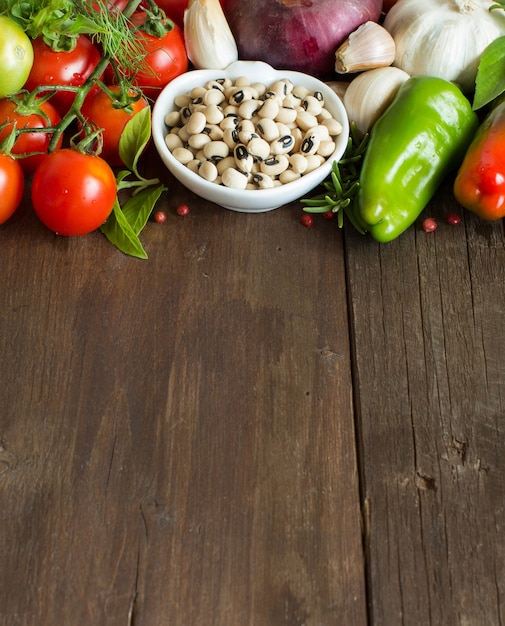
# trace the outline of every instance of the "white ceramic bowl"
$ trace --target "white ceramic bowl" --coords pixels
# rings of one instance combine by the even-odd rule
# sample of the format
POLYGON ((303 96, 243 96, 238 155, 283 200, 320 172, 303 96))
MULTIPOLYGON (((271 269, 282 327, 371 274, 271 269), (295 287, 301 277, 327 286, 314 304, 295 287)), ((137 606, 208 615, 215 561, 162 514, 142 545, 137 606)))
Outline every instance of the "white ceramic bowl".
POLYGON ((196 194, 225 208, 237 211, 254 213, 268 211, 304 197, 327 177, 331 170, 333 161, 340 159, 346 148, 349 135, 349 126, 346 111, 341 100, 332 89, 319 80, 309 75, 292 71, 276 70, 266 63, 257 61, 237 61, 223 70, 192 70, 174 79, 162 90, 155 103, 152 115, 152 131, 154 144, 162 160, 172 174, 185 186, 196 194), (302 85, 312 91, 319 90, 324 94, 325 106, 342 125, 343 129, 337 139, 334 153, 320 167, 292 182, 269 189, 236 190, 206 180, 175 159, 165 143, 166 127, 164 121, 166 114, 174 110, 174 100, 176 95, 189 93, 193 87, 202 86, 209 80, 228 77, 232 80, 242 76, 248 77, 252 83, 259 82, 268 85, 281 78, 289 79, 294 85, 302 85))

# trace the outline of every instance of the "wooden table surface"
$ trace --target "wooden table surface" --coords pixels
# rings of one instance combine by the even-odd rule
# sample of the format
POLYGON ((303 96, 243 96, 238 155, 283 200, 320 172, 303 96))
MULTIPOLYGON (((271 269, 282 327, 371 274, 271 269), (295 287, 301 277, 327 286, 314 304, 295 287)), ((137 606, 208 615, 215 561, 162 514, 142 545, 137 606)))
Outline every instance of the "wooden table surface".
POLYGON ((58 238, 38 223, 27 202, 0 230, 2 310, 0 340, 0 622, 2 626, 502 626, 505 622, 505 241, 503 223, 486 223, 465 212, 458 227, 445 223, 445 212, 458 210, 447 184, 424 212, 438 219, 438 231, 427 235, 419 222, 396 241, 383 245, 319 217, 311 230, 301 226, 299 202, 259 216, 232 212, 199 199, 175 183, 151 153, 148 170, 162 176, 169 188, 159 205, 169 213, 165 224, 149 223, 141 237, 150 258, 146 262, 122 255, 98 232, 83 238, 58 238), (174 208, 183 201, 190 205, 190 215, 179 217, 174 208))

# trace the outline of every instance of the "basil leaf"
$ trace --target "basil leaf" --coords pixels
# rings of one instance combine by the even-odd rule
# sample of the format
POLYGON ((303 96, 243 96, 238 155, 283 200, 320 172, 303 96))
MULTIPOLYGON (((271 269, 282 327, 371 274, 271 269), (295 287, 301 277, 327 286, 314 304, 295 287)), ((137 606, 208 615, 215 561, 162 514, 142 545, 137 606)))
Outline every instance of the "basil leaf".
POLYGON ((128 255, 142 259, 148 259, 147 255, 137 235, 123 213, 118 201, 116 200, 113 211, 105 223, 100 230, 114 246, 124 253, 128 255))
POLYGON ((162 184, 154 189, 148 188, 142 190, 128 199, 121 210, 136 235, 139 235, 146 224, 149 217, 157 201, 165 188, 162 184))
POLYGON ((502 94, 505 90, 505 36, 501 36, 492 42, 485 50, 480 59, 476 80, 476 86, 473 104, 473 109, 478 110, 502 94))
POLYGON ((151 136, 151 111, 150 107, 144 107, 131 118, 127 123, 122 133, 119 144, 119 154, 125 165, 139 177, 137 167, 138 161, 151 136))

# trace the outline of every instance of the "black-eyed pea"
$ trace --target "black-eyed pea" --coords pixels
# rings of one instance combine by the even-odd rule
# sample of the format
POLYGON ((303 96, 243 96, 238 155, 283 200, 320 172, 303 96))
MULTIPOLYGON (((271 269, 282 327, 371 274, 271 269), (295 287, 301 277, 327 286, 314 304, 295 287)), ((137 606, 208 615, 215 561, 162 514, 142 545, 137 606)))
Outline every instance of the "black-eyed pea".
POLYGON ((330 111, 327 109, 323 107, 321 111, 317 117, 318 117, 318 122, 321 123, 325 120, 327 120, 334 119, 330 111))
POLYGON ((279 133, 279 137, 288 134, 292 134, 292 129, 290 125, 284 124, 280 122, 276 122, 279 133))
POLYGON ((309 93, 309 89, 302 85, 298 85, 294 86, 292 91, 293 95, 297 96, 301 99, 305 98, 309 93))
POLYGON ((176 127, 180 124, 181 115, 179 110, 175 110, 165 115, 164 122, 167 128, 171 128, 176 127))
POLYGON ((189 169, 195 173, 199 173, 199 169, 202 163, 203 162, 198 159, 194 158, 185 165, 189 168, 187 169, 189 169))
POLYGON ((174 149, 172 153, 175 159, 181 163, 185 165, 194 159, 194 155, 192 151, 184 147, 179 147, 174 149))
POLYGON ((221 180, 223 185, 227 187, 235 189, 244 190, 249 182, 249 178, 248 174, 238 170, 233 167, 229 167, 223 171, 221 180))
POLYGON ((192 88, 189 93, 189 98, 193 101, 203 98, 204 95, 207 90, 204 86, 198 86, 192 88))
POLYGON ((218 171, 218 175, 222 175, 222 174, 226 169, 235 167, 235 160, 233 156, 229 155, 216 163, 217 171, 218 171))
POLYGON ((268 98, 270 99, 265 100, 263 104, 259 110, 258 109, 258 114, 260 118, 266 118, 274 120, 277 116, 279 111, 279 102, 272 98, 268 98))
POLYGON ((260 163, 260 168, 263 173, 267 174, 273 178, 277 177, 285 170, 289 167, 289 163, 288 158, 284 155, 275 155, 277 156, 272 156, 265 160, 260 163))
POLYGON ((307 167, 304 174, 310 173, 309 172, 313 171, 322 165, 326 161, 322 156, 315 154, 307 155, 307 167))
POLYGON ((242 143, 247 144, 250 140, 256 136, 258 136, 255 125, 249 120, 242 120, 237 127, 239 139, 242 143))
POLYGON ((245 101, 240 104, 238 108, 238 114, 241 118, 246 119, 250 119, 254 116, 258 109, 261 105, 259 101, 253 98, 245 101))
POLYGON ((301 143, 302 143, 304 135, 300 128, 296 127, 292 129, 291 128, 291 133, 295 141, 294 146, 292 150, 292 153, 300 152, 301 143))
POLYGON ((244 76, 240 76, 235 79, 235 86, 238 87, 246 87, 251 85, 250 80, 248 77, 244 76))
POLYGON ((319 91, 320 90, 315 90, 312 95, 313 95, 314 98, 320 102, 323 107, 324 105, 324 96, 323 92, 319 91))
POLYGON ((332 117, 322 121, 320 125, 325 126, 328 130, 329 135, 334 137, 340 135, 343 129, 342 125, 339 121, 332 117))
POLYGON ((325 159, 331 156, 335 150, 336 145, 334 141, 330 140, 325 140, 321 142, 317 151, 317 154, 323 156, 325 159))
POLYGON ((251 138, 247 144, 247 148, 252 157, 261 160, 267 159, 270 154, 270 144, 262 138, 258 136, 251 138))
POLYGON ((277 155, 286 154, 290 152, 293 148, 295 144, 295 140, 292 134, 288 133, 281 136, 270 144, 270 148, 272 155, 277 155))
POLYGON ((216 161, 226 157, 229 155, 229 148, 224 141, 209 141, 203 148, 203 153, 208 160, 212 160, 216 161))
POLYGON ((300 129, 306 131, 312 128, 317 125, 317 118, 313 115, 303 109, 298 111, 296 122, 300 129))
POLYGON ((224 132, 219 125, 215 124, 209 124, 205 127, 204 131, 207 135, 208 134, 212 141, 213 140, 219 140, 223 139, 223 136, 224 132))
POLYGON ((219 105, 215 104, 209 104, 206 108, 204 112, 208 124, 218 124, 224 119, 224 115, 222 110, 219 105))
POLYGON ((180 109, 180 123, 183 125, 187 123, 187 122, 190 118, 192 114, 192 109, 188 106, 186 106, 180 109))
POLYGON ((185 124, 184 126, 180 127, 178 134, 183 143, 183 144, 187 144, 190 135, 187 129, 187 125, 185 124))
POLYGON ((329 140, 330 138, 329 132, 327 127, 323 125, 317 125, 308 131, 307 130, 306 134, 317 134, 319 137, 321 141, 329 140))
POLYGON ((292 93, 290 93, 283 99, 282 104, 283 107, 292 108, 294 108, 301 105, 301 100, 299 97, 292 93))
POLYGON ((246 146, 242 143, 238 143, 235 147, 233 151, 234 160, 237 168, 243 172, 250 173, 253 166, 253 157, 249 153, 246 146))
POLYGON ((232 104, 239 105, 245 101, 253 99, 253 94, 254 96, 253 90, 248 87, 249 86, 239 87, 235 86, 235 90, 231 94, 229 98, 229 103, 232 104))
POLYGON ((274 82, 270 85, 269 89, 279 94, 283 97, 287 96, 289 94, 293 91, 294 86, 292 82, 288 79, 284 78, 274 82))
POLYGON ((181 109, 189 105, 191 98, 188 94, 180 94, 174 97, 174 104, 177 108, 181 109))
POLYGON ((255 90, 258 95, 258 98, 262 97, 265 93, 267 89, 267 87, 265 84, 258 82, 251 84, 251 87, 255 90))
POLYGON ((270 89, 268 89, 264 94, 262 98, 265 102, 269 100, 272 100, 276 102, 280 106, 282 106, 283 100, 283 96, 279 93, 270 89))
POLYGON ((300 178, 301 174, 291 169, 287 169, 279 175, 279 181, 283 184, 287 184, 296 180, 300 178))
POLYGON ((267 174, 258 172, 252 175, 252 183, 255 189, 268 189, 274 187, 274 180, 267 174))
POLYGON ((305 155, 312 155, 317 153, 321 140, 319 134, 316 132, 309 131, 305 136, 302 142, 300 149, 301 153, 305 155))
POLYGON ((218 171, 216 165, 210 161, 203 161, 198 171, 201 177, 210 182, 214 182, 218 175, 218 171))
POLYGON ((233 116, 238 117, 238 107, 237 105, 227 104, 227 105, 222 107, 224 117, 233 116))
POLYGON ((307 95, 302 104, 305 110, 309 113, 316 117, 319 115, 323 107, 321 103, 318 99, 311 95, 307 95))
POLYGON ((296 173, 302 174, 307 170, 308 164, 307 157, 299 153, 289 155, 288 160, 289 160, 290 168, 296 173))
POLYGON ((197 111, 192 113, 186 124, 186 129, 189 135, 192 135, 202 133, 207 123, 206 115, 201 111, 197 111))
POLYGON ((202 132, 197 134, 191 135, 188 139, 188 146, 192 149, 197 151, 203 149, 204 145, 211 141, 210 136, 202 132))
POLYGON ((224 131, 227 129, 236 129, 239 123, 239 119, 238 116, 230 114, 230 115, 225 116, 219 125, 222 130, 224 131))
POLYGON ((222 81, 211 79, 205 83, 204 88, 207 90, 215 89, 218 91, 224 92, 224 89, 222 81))
POLYGON ((270 142, 276 139, 280 136, 280 132, 276 123, 273 119, 265 118, 256 124, 256 129, 260 137, 262 137, 265 141, 270 142))
POLYGON ((165 143, 168 149, 172 152, 177 148, 179 148, 184 147, 183 143, 180 137, 176 134, 172 133, 168 133, 165 137, 165 143))
POLYGON ((292 125, 296 123, 297 113, 294 107, 280 106, 277 115, 275 118, 275 121, 288 125, 292 125))
POLYGON ((233 150, 235 146, 239 141, 239 134, 236 128, 227 128, 223 133, 222 139, 226 144, 230 150, 233 150))
POLYGON ((201 149, 197 151, 193 151, 195 156, 195 159, 200 160, 198 161, 202 162, 208 159, 207 158, 203 151, 203 149, 201 149))
POLYGON ((204 105, 221 105, 225 99, 225 95, 223 91, 215 88, 212 88, 207 90, 203 98, 204 105))

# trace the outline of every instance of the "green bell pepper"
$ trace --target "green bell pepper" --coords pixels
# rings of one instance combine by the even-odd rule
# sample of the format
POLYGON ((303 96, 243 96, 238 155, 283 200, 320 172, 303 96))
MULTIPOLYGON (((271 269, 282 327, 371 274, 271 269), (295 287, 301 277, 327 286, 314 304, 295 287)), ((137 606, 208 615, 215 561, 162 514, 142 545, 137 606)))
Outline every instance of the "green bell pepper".
POLYGON ((411 77, 402 84, 391 104, 372 127, 360 175, 360 185, 357 198, 358 215, 373 238, 380 242, 387 242, 396 238, 411 226, 426 206, 446 176, 458 167, 478 127, 478 119, 469 102, 457 86, 441 78, 426 76, 411 77))

